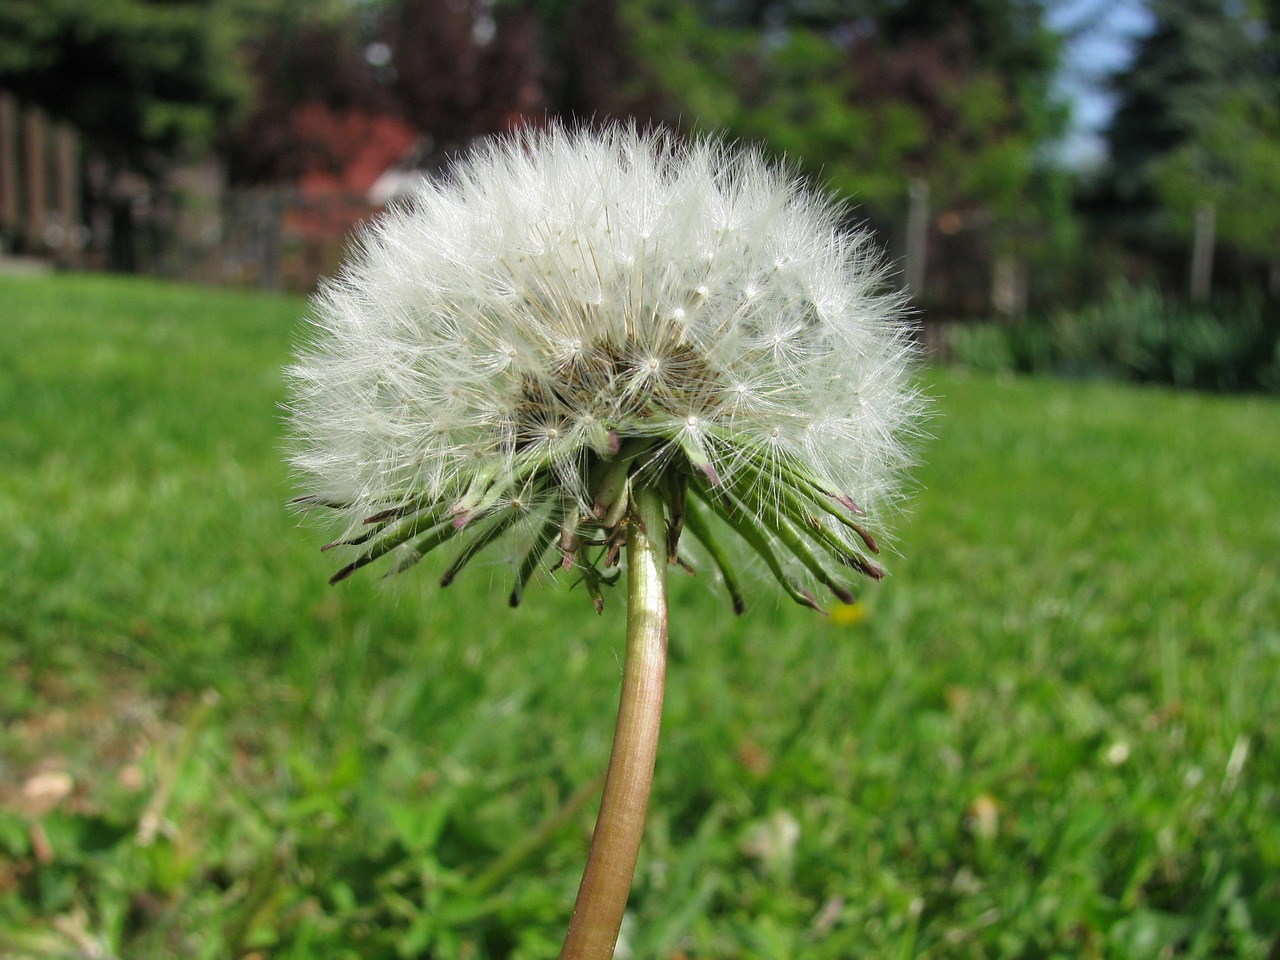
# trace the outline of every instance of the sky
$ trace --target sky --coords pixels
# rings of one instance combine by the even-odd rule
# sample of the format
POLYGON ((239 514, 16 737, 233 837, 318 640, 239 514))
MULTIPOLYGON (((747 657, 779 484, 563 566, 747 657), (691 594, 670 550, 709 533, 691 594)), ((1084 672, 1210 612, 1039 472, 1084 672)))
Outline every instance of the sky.
POLYGON ((1113 98, 1106 93, 1105 84, 1108 75, 1126 66, 1132 57, 1135 39, 1150 27, 1151 20, 1143 0, 1056 0, 1049 4, 1050 25, 1072 37, 1066 50, 1064 67, 1059 80, 1061 92, 1072 102, 1073 118, 1071 130, 1063 147, 1063 156, 1072 166, 1085 167, 1095 165, 1103 158, 1104 150, 1101 134, 1114 108, 1113 98))

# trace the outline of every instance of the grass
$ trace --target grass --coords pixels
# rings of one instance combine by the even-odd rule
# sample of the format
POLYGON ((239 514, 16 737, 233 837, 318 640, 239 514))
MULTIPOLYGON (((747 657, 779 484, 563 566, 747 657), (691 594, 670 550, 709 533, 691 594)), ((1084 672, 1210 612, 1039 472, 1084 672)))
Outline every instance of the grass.
MULTIPOLYGON (((609 752, 623 638, 620 594, 598 619, 580 593, 547 583, 509 612, 500 568, 477 568, 444 592, 419 575, 389 585, 364 576, 329 589, 323 532, 296 528, 279 451, 281 380, 301 302, 119 279, 0 279, 0 907, 0 957, 553 958, 583 863, 595 808, 587 791, 609 752)), ((1095 384, 993 379, 925 370, 937 411, 916 494, 900 521, 891 577, 855 607, 826 620, 760 591, 740 620, 705 576, 673 581, 672 664, 655 796, 623 943, 630 958, 1268 957, 1280 925, 1280 403, 1095 384)))

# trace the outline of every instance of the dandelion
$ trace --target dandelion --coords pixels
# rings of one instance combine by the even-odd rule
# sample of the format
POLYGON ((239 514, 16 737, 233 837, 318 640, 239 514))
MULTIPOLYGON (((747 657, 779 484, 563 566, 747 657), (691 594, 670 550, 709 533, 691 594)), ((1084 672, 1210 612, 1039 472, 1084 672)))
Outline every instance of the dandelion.
POLYGON ((592 850, 562 957, 606 957, 613 948, 633 871, 652 773, 665 665, 667 567, 716 569, 737 613, 746 605, 735 558, 753 554, 793 600, 819 610, 818 589, 852 604, 854 576, 882 577, 871 523, 895 500, 920 404, 909 382, 910 342, 870 238, 841 228, 842 209, 760 155, 708 140, 689 144, 631 128, 571 132, 555 127, 491 142, 366 229, 348 263, 313 301, 313 337, 291 372, 295 465, 308 486, 302 504, 336 509, 346 526, 333 546, 355 551, 334 582, 386 556, 396 572, 438 549, 451 550, 440 582, 447 586, 482 550, 506 548, 512 557, 514 606, 537 571, 549 565, 583 585, 597 612, 625 565, 628 588, 628 646, 617 737, 592 850))

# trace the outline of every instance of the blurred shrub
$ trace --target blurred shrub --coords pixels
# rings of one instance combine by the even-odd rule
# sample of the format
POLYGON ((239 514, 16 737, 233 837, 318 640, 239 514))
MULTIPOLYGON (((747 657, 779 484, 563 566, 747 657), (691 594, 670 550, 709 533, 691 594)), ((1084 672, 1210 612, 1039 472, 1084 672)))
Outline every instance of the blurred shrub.
POLYGON ((946 338, 949 358, 961 365, 987 372, 1053 373, 1070 376, 1114 378, 1173 385, 1182 388, 1228 392, 1257 391, 1280 393, 1280 322, 1262 297, 1248 297, 1211 306, 1195 306, 1172 303, 1154 289, 1114 285, 1099 303, 1074 311, 1062 311, 1047 318, 1024 320, 1013 324, 990 322, 953 326, 946 338))

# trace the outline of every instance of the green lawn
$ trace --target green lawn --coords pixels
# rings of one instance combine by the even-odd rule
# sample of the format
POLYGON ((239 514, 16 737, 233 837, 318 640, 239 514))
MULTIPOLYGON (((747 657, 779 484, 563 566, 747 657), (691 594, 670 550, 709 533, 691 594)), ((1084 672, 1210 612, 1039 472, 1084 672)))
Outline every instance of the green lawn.
MULTIPOLYGON (((120 279, 63 277, 0 282, 0 957, 554 958, 584 861, 595 805, 573 797, 601 771, 609 750, 623 642, 621 594, 596 618, 583 594, 548 582, 509 611, 500 567, 477 567, 444 592, 424 573, 389 582, 362 575, 331 589, 323 531, 297 526, 280 451, 282 380, 302 302, 120 279)), ((1280 927, 1280 403, 1061 381, 971 379, 931 368, 922 374, 937 402, 916 492, 897 524, 890 576, 855 609, 824 619, 775 597, 763 579, 740 620, 707 577, 675 579, 667 714, 651 816, 623 941, 630 958, 1266 958, 1280 927)))

